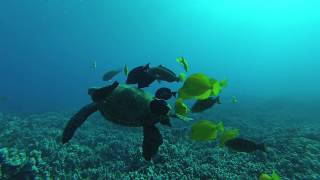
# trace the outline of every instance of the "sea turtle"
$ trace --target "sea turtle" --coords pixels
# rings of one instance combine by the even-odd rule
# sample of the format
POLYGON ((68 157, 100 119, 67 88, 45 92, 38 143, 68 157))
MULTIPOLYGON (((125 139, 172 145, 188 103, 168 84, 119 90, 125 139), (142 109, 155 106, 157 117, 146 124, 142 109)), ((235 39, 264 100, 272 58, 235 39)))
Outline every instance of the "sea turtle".
POLYGON ((93 102, 85 106, 81 109, 70 119, 63 132, 62 141, 64 143, 68 142, 72 137, 78 127, 92 114, 97 111, 99 111, 105 119, 114 123, 117 124, 129 127, 143 127, 143 156, 146 160, 150 160, 157 153, 159 146, 164 142, 158 128, 154 125, 159 122, 165 125, 171 126, 170 121, 170 117, 180 118, 179 116, 169 113, 163 115, 151 112, 150 104, 153 100, 153 96, 141 89, 127 85, 114 82, 113 84, 102 88, 97 88, 89 89, 89 94, 92 98, 93 102))

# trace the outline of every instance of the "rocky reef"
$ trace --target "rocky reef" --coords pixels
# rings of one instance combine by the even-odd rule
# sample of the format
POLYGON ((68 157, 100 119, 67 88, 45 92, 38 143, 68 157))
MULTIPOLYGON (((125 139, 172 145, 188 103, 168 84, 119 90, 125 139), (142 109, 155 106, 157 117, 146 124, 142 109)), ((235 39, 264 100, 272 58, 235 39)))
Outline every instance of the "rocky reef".
POLYGON ((0 179, 124 179, 209 179, 257 179, 262 172, 270 173, 274 170, 284 179, 302 179, 315 180, 320 179, 320 123, 306 119, 301 116, 292 116, 288 113, 274 113, 270 111, 247 110, 247 111, 218 108, 193 117, 198 119, 222 120, 227 127, 239 128, 242 136, 258 142, 264 142, 267 147, 267 153, 257 151, 251 154, 234 152, 226 148, 220 148, 217 142, 199 142, 191 141, 188 137, 189 129, 193 122, 187 123, 174 119, 172 128, 165 127, 158 125, 164 138, 164 143, 160 148, 158 156, 151 162, 144 161, 142 155, 142 128, 128 128, 115 125, 105 120, 98 114, 91 117, 76 133, 73 139, 64 146, 61 142, 61 132, 72 114, 51 112, 47 113, 26 115, 0 114, 0 179))

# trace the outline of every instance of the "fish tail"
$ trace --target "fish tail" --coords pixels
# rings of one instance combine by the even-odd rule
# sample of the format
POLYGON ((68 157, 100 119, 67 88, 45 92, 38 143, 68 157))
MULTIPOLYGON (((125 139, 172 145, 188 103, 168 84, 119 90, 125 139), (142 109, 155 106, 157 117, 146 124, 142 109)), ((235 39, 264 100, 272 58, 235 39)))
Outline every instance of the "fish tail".
POLYGON ((264 152, 266 152, 266 148, 264 143, 260 143, 262 144, 258 144, 258 149, 264 152))

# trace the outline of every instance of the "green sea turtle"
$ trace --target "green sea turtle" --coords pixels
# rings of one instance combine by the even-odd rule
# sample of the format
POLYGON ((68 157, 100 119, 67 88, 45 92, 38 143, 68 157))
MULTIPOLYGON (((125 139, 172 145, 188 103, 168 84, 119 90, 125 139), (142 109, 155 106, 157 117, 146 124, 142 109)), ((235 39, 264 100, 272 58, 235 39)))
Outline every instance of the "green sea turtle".
POLYGON ((143 127, 143 156, 146 160, 150 160, 157 153, 159 146, 164 142, 158 128, 154 125, 159 122, 165 125, 171 126, 169 117, 182 118, 172 113, 168 113, 164 115, 160 115, 152 112, 150 108, 150 104, 153 100, 153 96, 142 90, 131 86, 116 82, 111 85, 101 88, 97 88, 89 89, 89 94, 92 98, 93 102, 85 106, 81 109, 70 119, 63 132, 62 141, 64 143, 68 142, 72 137, 78 127, 92 114, 97 111, 99 111, 105 119, 117 124, 129 127, 143 127))

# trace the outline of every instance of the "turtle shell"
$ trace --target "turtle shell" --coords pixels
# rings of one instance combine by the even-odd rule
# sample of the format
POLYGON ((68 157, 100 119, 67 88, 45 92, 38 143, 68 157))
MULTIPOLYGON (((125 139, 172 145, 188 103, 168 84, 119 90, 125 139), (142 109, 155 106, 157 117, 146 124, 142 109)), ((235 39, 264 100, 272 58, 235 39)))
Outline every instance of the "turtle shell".
POLYGON ((106 119, 117 124, 132 127, 139 127, 149 123, 153 124, 159 122, 158 118, 155 114, 151 113, 149 106, 150 102, 152 101, 153 97, 152 95, 138 88, 122 84, 120 84, 112 93, 106 96, 103 102, 98 104, 98 109, 104 117, 106 119))

